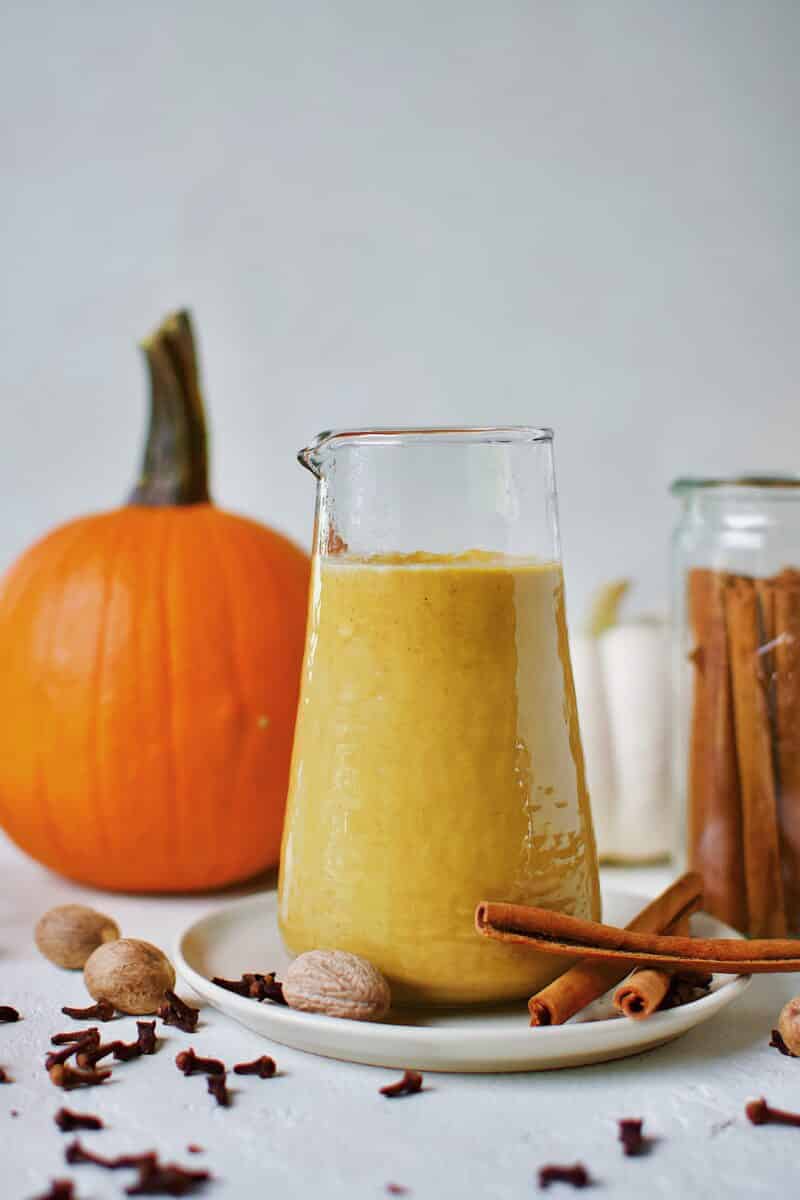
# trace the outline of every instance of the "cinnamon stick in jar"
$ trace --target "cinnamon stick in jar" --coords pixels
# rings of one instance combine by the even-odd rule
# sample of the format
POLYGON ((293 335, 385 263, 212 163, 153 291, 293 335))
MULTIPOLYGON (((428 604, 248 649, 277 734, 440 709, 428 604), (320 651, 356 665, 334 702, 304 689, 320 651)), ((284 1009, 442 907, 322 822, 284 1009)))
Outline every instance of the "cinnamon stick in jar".
POLYGON ((770 716, 768 667, 763 650, 769 646, 770 611, 752 579, 742 576, 730 578, 725 590, 725 609, 731 670, 734 717, 741 795, 744 870, 749 932, 754 937, 780 937, 787 932, 780 851, 775 763, 776 756, 770 716))
POLYGON ((778 776, 779 780, 778 803, 784 900, 788 927, 793 932, 800 932, 800 572, 786 569, 775 579, 774 610, 775 633, 773 659, 774 701, 778 776))
MULTIPOLYGON (((532 1026, 561 1025, 616 984, 628 973, 628 966, 590 961, 583 961, 576 964, 530 999, 528 1005, 532 1026)), ((699 907, 702 899, 702 879, 696 873, 686 873, 642 909, 626 928, 630 930, 661 932, 671 927, 679 919, 699 907)))
POLYGON ((746 929, 748 924, 746 902, 741 805, 726 618, 725 590, 729 577, 722 572, 697 567, 689 572, 687 582, 689 624, 695 644, 692 653, 694 688, 689 751, 688 792, 688 838, 689 866, 703 875, 704 905, 709 913, 737 929, 746 929))

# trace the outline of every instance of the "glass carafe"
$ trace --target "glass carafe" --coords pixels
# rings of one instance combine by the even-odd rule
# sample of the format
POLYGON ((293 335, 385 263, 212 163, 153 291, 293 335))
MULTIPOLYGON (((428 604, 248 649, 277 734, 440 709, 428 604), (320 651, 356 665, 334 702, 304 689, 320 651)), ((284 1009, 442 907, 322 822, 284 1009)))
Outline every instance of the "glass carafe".
POLYGON ((298 457, 317 477, 317 502, 308 628, 279 882, 279 916, 282 935, 291 952, 334 947, 363 955, 384 972, 400 1005, 487 1003, 528 995, 563 969, 552 957, 480 938, 474 931, 474 908, 482 898, 537 904, 593 919, 600 915, 597 867, 566 632, 551 430, 527 428, 344 431, 324 434, 298 457))

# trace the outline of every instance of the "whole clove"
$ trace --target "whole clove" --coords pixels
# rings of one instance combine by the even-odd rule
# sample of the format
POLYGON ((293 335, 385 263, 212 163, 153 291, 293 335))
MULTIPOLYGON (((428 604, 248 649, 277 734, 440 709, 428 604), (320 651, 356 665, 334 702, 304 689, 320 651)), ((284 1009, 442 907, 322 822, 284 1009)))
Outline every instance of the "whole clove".
POLYGON ((6 1005, 0 1005, 0 1023, 12 1023, 20 1020, 20 1014, 14 1007, 6 1005))
POLYGON ((268 1000, 286 1006, 282 985, 276 978, 276 972, 271 972, 267 974, 255 973, 244 973, 239 980, 229 980, 219 977, 213 977, 212 982, 222 988, 241 996, 251 998, 261 1002, 268 1000))
POLYGON ((74 1190, 74 1185, 71 1180, 60 1179, 51 1181, 49 1190, 45 1193, 40 1194, 35 1200, 77 1200, 74 1190))
POLYGON ((79 1047, 76 1054, 76 1065, 83 1070, 91 1069, 101 1060, 114 1052, 117 1046, 121 1045, 121 1043, 114 1041, 109 1043, 85 1046, 79 1047))
POLYGON ((777 1049, 783 1055, 791 1057, 796 1057, 786 1044, 780 1032, 776 1029, 772 1029, 769 1046, 777 1049))
POLYGON ((234 1073, 241 1075, 256 1075, 260 1078, 264 1079, 269 1078, 274 1076, 276 1072, 276 1063, 272 1057, 264 1055, 250 1062, 243 1062, 235 1065, 233 1068, 234 1073))
POLYGON ((211 1075, 207 1076, 207 1087, 208 1091, 216 1100, 218 1105, 224 1107, 230 1106, 230 1096, 226 1084, 226 1077, 224 1073, 211 1075))
POLYGON ((110 1070, 82 1070, 74 1068, 66 1063, 57 1063, 50 1068, 48 1073, 53 1084, 66 1090, 70 1090, 79 1086, 91 1086, 101 1084, 112 1075, 110 1070))
POLYGON ((85 1040, 93 1040, 99 1042, 99 1030, 95 1027, 89 1027, 83 1030, 66 1031, 52 1035, 51 1040, 51 1044, 56 1045, 64 1045, 69 1043, 78 1042, 85 1040))
POLYGON ((400 1080, 379 1089, 380 1093, 389 1098, 393 1098, 417 1093, 422 1090, 423 1080, 422 1074, 416 1071, 407 1069, 400 1080))
POLYGON ((65 1148, 65 1159, 69 1165, 90 1164, 111 1170, 134 1167, 139 1168, 157 1164, 157 1155, 153 1152, 146 1152, 142 1154, 125 1154, 113 1157, 102 1156, 86 1149, 77 1138, 65 1148))
MULTIPOLYGON (((84 1055, 90 1051, 94 1051, 100 1048, 98 1031, 94 1029, 86 1032, 76 1039, 65 1044, 62 1049, 48 1053, 45 1058, 45 1069, 49 1071, 56 1066, 65 1063, 73 1054, 77 1056, 84 1055)), ((83 1062, 83 1066, 94 1064, 83 1062)))
POLYGON ((620 1119, 618 1123, 619 1131, 619 1140, 622 1144, 624 1156, 635 1156, 640 1155, 646 1150, 646 1141, 642 1133, 643 1121, 639 1119, 620 1119))
POLYGON ((108 1000, 102 998, 94 1004, 83 1008, 67 1006, 61 1008, 62 1013, 76 1020, 95 1019, 104 1022, 112 1020, 116 1014, 116 1009, 108 1000))
POLYGON ((71 1132, 78 1129, 97 1130, 104 1128, 103 1122, 99 1117, 88 1114, 80 1114, 63 1107, 57 1111, 54 1117, 55 1123, 62 1132, 71 1132))
POLYGON ((138 1040, 131 1043, 125 1043, 121 1041, 115 1042, 112 1047, 115 1060, 121 1062, 127 1062, 139 1057, 144 1053, 141 1046, 138 1040))
POLYGON ((173 990, 167 990, 164 994, 164 1000, 158 1010, 158 1015, 165 1024, 174 1026, 185 1032, 191 1033, 195 1032, 199 1015, 199 1010, 189 1005, 178 997, 173 990))
POLYGON ((155 1021, 137 1021, 137 1041, 141 1054, 148 1055, 155 1053, 157 1046, 157 1039, 155 1031, 155 1021))
POLYGON ((745 1108, 745 1113, 750 1122, 757 1125, 761 1125, 770 1123, 794 1126, 800 1126, 800 1114, 772 1108, 763 1097, 762 1098, 748 1102, 745 1108))
POLYGON ((4 1084, 11 1083, 12 1081, 4 1068, 0 1067, 0 1084, 4 1084))
POLYGON ((576 1188, 588 1187, 591 1181, 587 1170, 580 1162, 570 1166, 566 1165, 548 1164, 539 1169, 538 1177, 540 1189, 547 1189, 552 1183, 561 1182, 570 1184, 576 1188))
POLYGON ((226 1068, 221 1060, 199 1057, 191 1048, 177 1053, 175 1060, 176 1065, 181 1072, 188 1076, 197 1073, 204 1073, 209 1075, 224 1076, 226 1068))
POLYGON ((669 987, 659 1006, 659 1010, 669 1009, 690 1003, 708 994, 713 978, 712 974, 688 973, 674 972, 671 978, 669 987))
POLYGON ((160 1164, 157 1160, 151 1164, 142 1165, 139 1169, 139 1177, 136 1183, 126 1188, 126 1195, 159 1195, 184 1196, 212 1178, 209 1171, 203 1170, 194 1170, 180 1167, 176 1164, 160 1164))

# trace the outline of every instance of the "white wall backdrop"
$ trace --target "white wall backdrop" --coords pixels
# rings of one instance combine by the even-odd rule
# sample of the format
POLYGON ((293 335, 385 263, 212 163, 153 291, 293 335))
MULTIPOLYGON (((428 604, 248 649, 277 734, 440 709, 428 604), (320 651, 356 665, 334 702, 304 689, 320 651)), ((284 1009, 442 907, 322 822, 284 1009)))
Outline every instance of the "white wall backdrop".
POLYGON ((212 426, 215 494, 225 505, 271 521, 307 542, 311 522, 312 482, 295 464, 293 452, 320 428, 355 423, 544 422, 555 426, 566 564, 574 620, 596 582, 622 572, 638 578, 640 606, 665 607, 668 540, 674 512, 666 487, 676 473, 800 468, 798 300, 800 173, 798 146, 800 6, 792 0, 402 0, 136 0, 7 0, 0 11, 0 278, 0 565, 55 522, 120 501, 134 478, 145 414, 145 387, 135 343, 171 306, 191 305, 199 325, 212 426))

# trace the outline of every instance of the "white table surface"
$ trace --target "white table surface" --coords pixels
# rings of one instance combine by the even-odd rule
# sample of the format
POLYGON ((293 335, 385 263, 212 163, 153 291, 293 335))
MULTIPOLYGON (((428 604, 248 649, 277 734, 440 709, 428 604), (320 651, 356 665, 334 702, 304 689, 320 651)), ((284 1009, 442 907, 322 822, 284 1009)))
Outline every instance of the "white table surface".
MULTIPOLYGON (((108 1130, 80 1135, 88 1145, 109 1154, 157 1149, 164 1159, 210 1168, 216 1180, 201 1192, 211 1200, 256 1196, 316 1200, 378 1200, 389 1181, 405 1185, 412 1200, 465 1200, 526 1197, 537 1193, 536 1170, 543 1163, 583 1161, 598 1184, 595 1194, 635 1198, 789 1196, 800 1184, 800 1129, 750 1126, 743 1114, 746 1099, 763 1094, 774 1105, 800 1110, 800 1063, 768 1048, 769 1031, 783 1002, 800 989, 797 976, 757 977, 746 995, 712 1021, 669 1046, 626 1060, 591 1067, 525 1075, 469 1076, 428 1074, 423 1095, 389 1102, 377 1092, 396 1072, 329 1061, 273 1045, 206 1008, 196 1036, 165 1028, 166 1042, 155 1056, 121 1065, 103 1087, 64 1094, 51 1085, 41 1063, 52 1032, 72 1024, 58 1012, 62 1004, 86 1004, 81 974, 58 971, 39 956, 32 939, 32 926, 44 910, 61 902, 86 901, 116 917, 124 934, 149 939, 169 949, 182 925, 243 892, 175 898, 96 894, 47 873, 0 837, 0 1001, 21 1009, 23 1022, 0 1026, 0 1060, 15 1082, 0 1088, 1 1200, 25 1200, 44 1190, 52 1177, 72 1177, 81 1200, 121 1197, 132 1174, 83 1166, 66 1169, 62 1153, 71 1136, 58 1132, 52 1116, 61 1104, 104 1117, 108 1130), (233 1062, 272 1052, 282 1073, 273 1080, 231 1077, 235 1104, 228 1110, 215 1107, 201 1078, 184 1079, 174 1067, 174 1053, 190 1043, 197 1051, 233 1062), (646 1131, 658 1139, 647 1158, 625 1159, 617 1141, 617 1117, 644 1117, 646 1131), (187 1154, 189 1142, 205 1147, 203 1155, 187 1154)), ((606 885, 653 895, 669 877, 663 869, 603 871, 606 885)), ((133 1018, 104 1027, 129 1040, 136 1031, 133 1018)), ((573 1189, 557 1184, 547 1195, 570 1196, 573 1189)))

